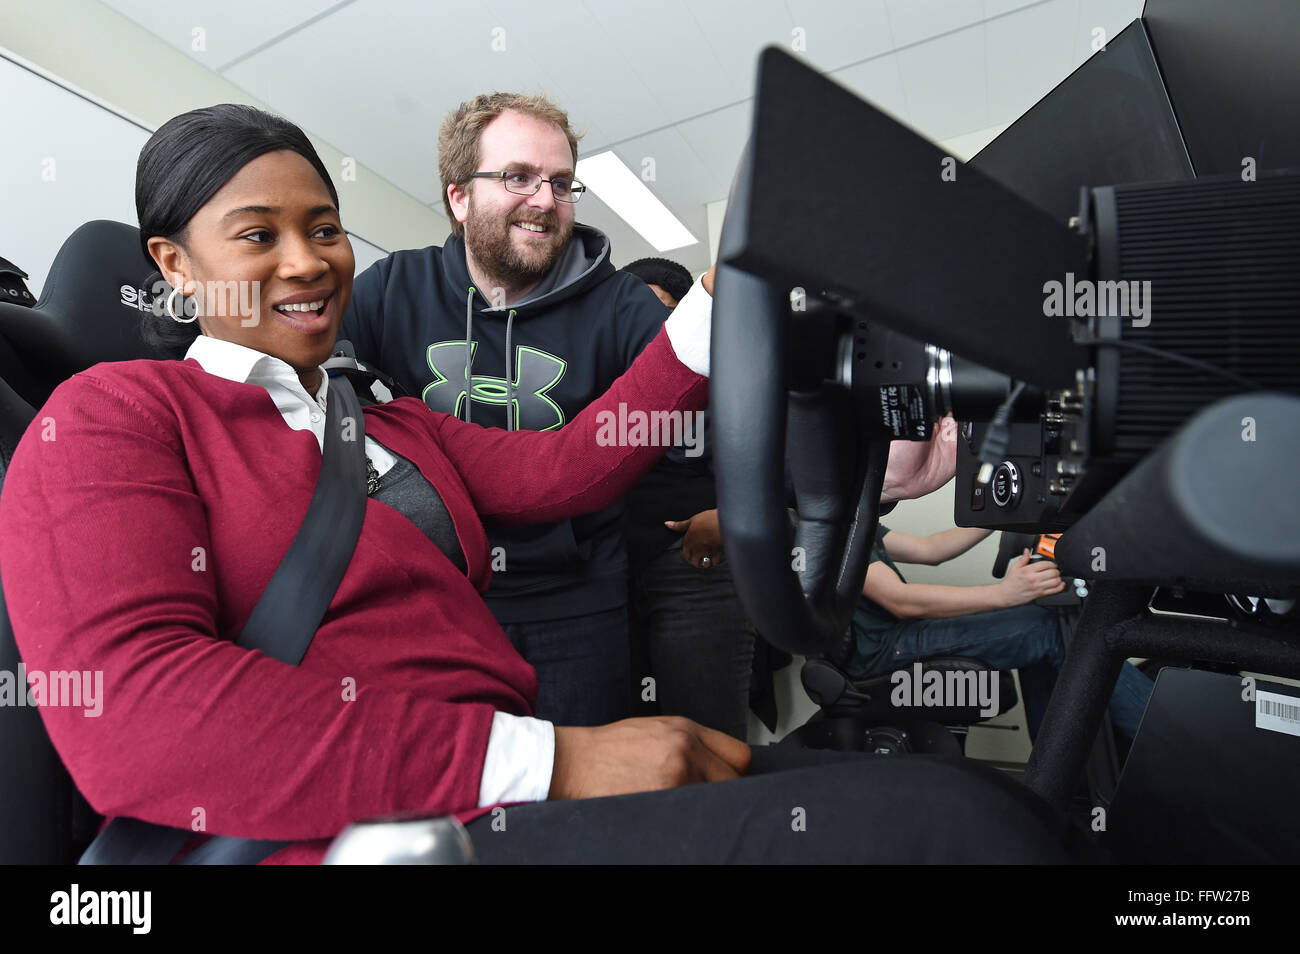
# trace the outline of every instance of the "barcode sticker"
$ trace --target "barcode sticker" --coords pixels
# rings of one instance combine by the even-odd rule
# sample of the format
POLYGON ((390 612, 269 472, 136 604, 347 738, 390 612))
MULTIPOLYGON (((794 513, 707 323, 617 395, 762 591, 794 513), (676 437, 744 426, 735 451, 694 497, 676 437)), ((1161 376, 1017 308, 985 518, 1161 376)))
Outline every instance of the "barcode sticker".
POLYGON ((1255 726, 1259 728, 1300 736, 1300 697, 1294 697, 1272 692, 1256 690, 1256 701, 1255 726))

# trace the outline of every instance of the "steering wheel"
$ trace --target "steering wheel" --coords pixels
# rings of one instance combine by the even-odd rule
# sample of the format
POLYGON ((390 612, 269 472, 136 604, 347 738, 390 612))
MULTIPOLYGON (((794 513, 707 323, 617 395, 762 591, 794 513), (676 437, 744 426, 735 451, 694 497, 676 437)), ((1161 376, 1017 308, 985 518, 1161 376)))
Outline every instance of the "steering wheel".
POLYGON ((865 436, 847 386, 823 381, 802 390, 790 390, 791 314, 789 291, 723 262, 743 234, 751 149, 742 158, 723 227, 714 284, 710 398, 721 531, 738 596, 765 639, 788 652, 843 660, 852 646, 848 628, 862 587, 879 516, 879 498, 889 454, 890 439, 865 436), (800 512, 792 548, 786 506, 785 466, 787 458, 800 512))

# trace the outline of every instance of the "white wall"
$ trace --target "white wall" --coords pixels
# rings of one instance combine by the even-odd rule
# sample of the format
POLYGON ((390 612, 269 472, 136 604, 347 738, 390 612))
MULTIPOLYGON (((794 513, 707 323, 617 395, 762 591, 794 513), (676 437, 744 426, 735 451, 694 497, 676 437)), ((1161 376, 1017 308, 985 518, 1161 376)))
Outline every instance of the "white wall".
POLYGON ((0 194, 0 254, 29 273, 28 286, 38 295, 55 254, 72 230, 93 219, 108 219, 136 225, 133 191, 136 158, 150 131, 7 59, 0 59, 0 100, 6 103, 7 123, 18 134, 9 136, 0 152, 0 179, 6 187, 0 194))
MULTIPOLYGON (((998 534, 994 533, 967 553, 938 567, 904 564, 898 566, 908 582, 938 583, 953 585, 978 585, 995 582, 991 572, 998 545, 998 534)), ((922 536, 953 528, 955 524, 953 519, 955 486, 955 480, 925 498, 901 502, 882 522, 891 529, 922 536)))
MULTIPOLYGON (((52 261, 64 241, 77 227, 92 219, 108 219, 135 225, 134 184, 136 159, 152 131, 137 121, 69 88, 6 52, 0 50, 0 101, 6 102, 8 127, 18 133, 8 137, 0 154, 0 182, 7 184, 0 196, 0 257, 7 258, 29 274, 28 287, 39 296, 52 261)), ((384 249, 353 234, 352 241, 359 272, 388 253, 384 249)))

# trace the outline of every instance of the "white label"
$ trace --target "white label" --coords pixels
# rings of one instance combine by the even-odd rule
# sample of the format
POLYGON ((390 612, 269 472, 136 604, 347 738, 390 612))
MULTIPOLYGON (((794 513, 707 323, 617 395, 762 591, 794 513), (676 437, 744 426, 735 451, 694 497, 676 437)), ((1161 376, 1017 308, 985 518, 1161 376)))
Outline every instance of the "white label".
POLYGON ((1300 698, 1261 690, 1256 691, 1256 704, 1255 723, 1256 727, 1289 734, 1300 737, 1300 698))

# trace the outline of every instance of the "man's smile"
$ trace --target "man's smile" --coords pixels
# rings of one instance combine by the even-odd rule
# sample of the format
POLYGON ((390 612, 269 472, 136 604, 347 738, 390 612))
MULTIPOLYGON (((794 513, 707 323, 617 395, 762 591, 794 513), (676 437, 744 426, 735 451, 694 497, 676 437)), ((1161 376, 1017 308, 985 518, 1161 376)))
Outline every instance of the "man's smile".
POLYGON ((531 237, 548 237, 554 234, 554 229, 545 223, 533 221, 524 220, 512 223, 512 227, 516 230, 520 231, 531 237))

